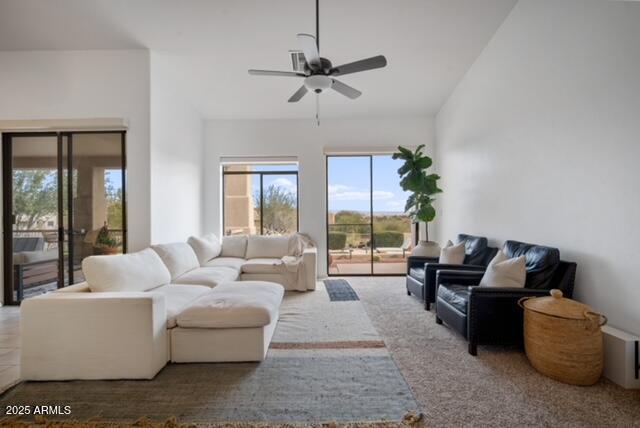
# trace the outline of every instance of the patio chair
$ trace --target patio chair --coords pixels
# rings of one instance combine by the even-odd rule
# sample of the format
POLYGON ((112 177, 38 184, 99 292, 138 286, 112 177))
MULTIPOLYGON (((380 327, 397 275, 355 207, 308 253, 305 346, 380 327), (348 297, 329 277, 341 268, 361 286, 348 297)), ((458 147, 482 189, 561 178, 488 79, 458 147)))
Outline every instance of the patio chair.
POLYGON ((401 253, 403 259, 406 258, 406 253, 412 249, 411 236, 406 236, 401 246, 399 247, 376 247, 376 252, 378 253, 399 254, 401 253))
POLYGON ((58 249, 44 249, 45 241, 44 237, 13 237, 13 268, 14 286, 17 296, 17 302, 23 299, 25 290, 31 288, 46 284, 58 282, 59 266, 59 256, 58 249))

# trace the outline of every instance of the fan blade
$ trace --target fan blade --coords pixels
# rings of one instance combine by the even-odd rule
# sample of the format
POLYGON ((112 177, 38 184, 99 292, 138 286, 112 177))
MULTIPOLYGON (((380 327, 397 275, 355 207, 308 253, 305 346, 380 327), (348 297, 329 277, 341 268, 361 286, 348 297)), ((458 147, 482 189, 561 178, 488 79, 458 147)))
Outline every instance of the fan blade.
POLYGON ((306 87, 307 86, 302 85, 289 99, 288 102, 298 102, 308 91, 306 87))
POLYGON ((344 75, 379 68, 385 67, 387 64, 386 58, 382 55, 377 56, 334 67, 330 70, 329 75, 344 75))
POLYGON ((343 83, 335 79, 332 79, 332 89, 333 89, 351 99, 355 99, 359 97, 362 93, 354 88, 343 83))
POLYGON ((319 53, 315 37, 311 35, 302 33, 297 35, 297 38, 305 57, 307 63, 310 69, 316 70, 321 67, 321 62, 319 53))
POLYGON ((302 73, 283 71, 260 70, 251 69, 247 71, 251 75, 275 76, 292 77, 306 77, 306 75, 302 73))

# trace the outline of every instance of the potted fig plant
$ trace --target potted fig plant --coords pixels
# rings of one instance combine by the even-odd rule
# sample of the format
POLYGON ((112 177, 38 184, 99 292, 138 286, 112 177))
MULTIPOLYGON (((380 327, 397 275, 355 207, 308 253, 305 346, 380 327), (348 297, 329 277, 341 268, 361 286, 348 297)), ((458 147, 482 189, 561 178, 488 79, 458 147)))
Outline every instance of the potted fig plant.
POLYGON ((119 244, 117 239, 115 238, 105 222, 104 226, 100 228, 96 237, 93 247, 93 253, 96 255, 108 255, 115 254, 119 253, 119 244))
POLYGON ((414 152, 404 147, 398 147, 398 152, 393 154, 392 159, 401 159, 405 163, 397 170, 400 177, 400 185, 403 190, 411 193, 406 202, 405 211, 417 227, 419 239, 418 245, 412 250, 412 255, 426 257, 440 257, 440 246, 435 242, 429 241, 428 232, 428 223, 435 219, 436 213, 433 203, 437 194, 442 192, 437 183, 441 176, 435 174, 428 174, 427 171, 431 166, 433 162, 431 158, 422 152, 424 145, 419 145, 414 152), (419 229, 422 222, 422 231, 419 229))

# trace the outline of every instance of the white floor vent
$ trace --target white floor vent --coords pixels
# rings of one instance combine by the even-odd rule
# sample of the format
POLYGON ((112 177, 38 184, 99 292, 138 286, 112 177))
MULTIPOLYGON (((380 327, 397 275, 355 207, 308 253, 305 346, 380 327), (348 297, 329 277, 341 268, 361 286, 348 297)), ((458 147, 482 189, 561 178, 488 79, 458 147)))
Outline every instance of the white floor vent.
POLYGON ((640 374, 639 337, 609 326, 602 327, 604 344, 604 377, 625 388, 630 389, 640 389, 640 374))

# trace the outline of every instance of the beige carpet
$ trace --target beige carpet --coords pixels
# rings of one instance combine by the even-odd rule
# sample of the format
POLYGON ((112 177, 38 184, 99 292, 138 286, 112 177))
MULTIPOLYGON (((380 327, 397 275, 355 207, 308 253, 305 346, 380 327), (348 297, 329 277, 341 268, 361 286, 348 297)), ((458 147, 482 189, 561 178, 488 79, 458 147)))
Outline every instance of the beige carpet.
POLYGON ((434 313, 424 311, 423 306, 414 298, 406 295, 403 278, 348 278, 349 282, 357 292, 377 331, 382 337, 422 408, 428 426, 493 426, 506 427, 535 426, 558 427, 640 427, 640 391, 627 391, 604 379, 593 387, 580 387, 563 384, 542 376, 531 367, 523 352, 515 349, 480 346, 477 357, 468 355, 466 342, 447 327, 435 324, 434 313))

